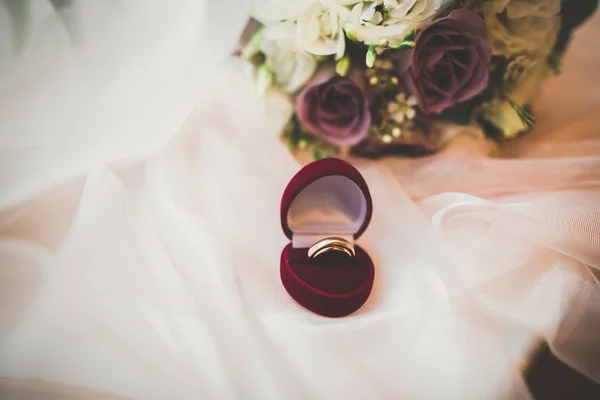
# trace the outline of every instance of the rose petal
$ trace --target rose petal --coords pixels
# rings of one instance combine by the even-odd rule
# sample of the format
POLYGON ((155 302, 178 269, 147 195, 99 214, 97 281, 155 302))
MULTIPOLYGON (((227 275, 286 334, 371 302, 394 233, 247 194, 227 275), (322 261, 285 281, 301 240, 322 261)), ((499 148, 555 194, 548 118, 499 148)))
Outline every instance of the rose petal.
POLYGON ((453 43, 449 38, 448 36, 441 34, 437 34, 435 35, 434 35, 422 45, 427 47, 424 48, 442 47, 443 48, 447 46, 451 46, 453 43))
POLYGON ((477 55, 476 51, 472 48, 465 50, 464 58, 466 58, 466 63, 464 72, 463 72, 457 76, 459 86, 462 87, 469 82, 473 80, 472 72, 477 66, 480 61, 479 57, 477 55))
POLYGON ((350 113, 346 113, 343 115, 339 114, 327 113, 322 110, 317 110, 316 115, 317 115, 316 120, 321 121, 327 122, 331 124, 337 123, 339 124, 350 123, 347 121, 354 119, 357 114, 356 112, 350 113))
POLYGON ((475 13, 467 9, 462 8, 452 11, 445 19, 456 21, 455 22, 460 25, 462 31, 471 33, 477 36, 485 38, 487 37, 487 28, 484 20, 475 13))
POLYGON ((446 46, 431 46, 431 47, 427 49, 426 53, 429 54, 436 52, 444 52, 449 51, 462 50, 467 48, 471 46, 470 44, 468 45, 454 44, 450 44, 446 46))
POLYGON ((451 106, 474 96, 482 91, 487 85, 489 77, 488 65, 491 58, 491 50, 486 40, 486 28, 484 20, 476 14, 466 9, 455 10, 449 15, 432 22, 424 27, 418 34, 411 58, 412 63, 405 79, 408 90, 417 98, 419 106, 424 113, 438 113, 451 106))
POLYGON ((442 50, 438 50, 429 54, 426 60, 425 68, 429 69, 439 62, 442 58, 444 56, 444 52, 442 50))
POLYGON ((468 60, 469 55, 468 50, 467 52, 465 48, 460 50, 454 50, 449 54, 449 58, 451 58, 454 64, 464 70, 467 70, 468 60))
POLYGON ((485 67, 479 68, 475 72, 473 78, 473 82, 476 82, 476 84, 464 87, 462 91, 460 91, 456 94, 455 101, 458 103, 466 101, 474 97, 483 91, 487 86, 489 78, 489 72, 486 65, 485 67))
POLYGON ((371 118, 366 97, 364 93, 358 85, 348 77, 335 77, 325 82, 306 87, 297 97, 296 110, 298 120, 307 131, 322 138, 327 141, 339 146, 354 145, 361 141, 366 135, 370 126, 371 118))
POLYGON ((479 65, 481 61, 479 57, 478 56, 477 51, 475 47, 471 47, 467 49, 467 51, 469 55, 467 66, 467 70, 472 72, 475 68, 475 67, 479 65))
POLYGON ((448 93, 438 86, 437 85, 437 84, 430 81, 426 81, 423 86, 425 90, 425 92, 430 96, 428 97, 437 98, 451 98, 452 94, 453 93, 448 93))
POLYGON ((451 89, 449 89, 453 92, 456 92, 460 87, 458 81, 457 71, 456 70, 457 68, 455 63, 451 63, 452 72, 451 75, 451 89))
POLYGON ((474 46, 477 51, 480 58, 487 64, 489 64, 491 60, 492 56, 492 51, 488 44, 486 40, 482 38, 478 38, 477 44, 474 46))

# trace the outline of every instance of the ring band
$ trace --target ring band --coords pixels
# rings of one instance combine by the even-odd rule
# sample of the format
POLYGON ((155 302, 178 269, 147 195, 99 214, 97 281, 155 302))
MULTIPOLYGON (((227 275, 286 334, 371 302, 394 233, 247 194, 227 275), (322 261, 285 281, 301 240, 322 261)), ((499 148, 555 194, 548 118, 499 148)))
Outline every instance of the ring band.
POLYGON ((341 252, 345 254, 350 257, 355 256, 355 252, 352 243, 342 238, 336 237, 329 237, 319 241, 312 246, 308 251, 308 255, 310 259, 314 259, 323 254, 332 251, 336 251, 341 252))

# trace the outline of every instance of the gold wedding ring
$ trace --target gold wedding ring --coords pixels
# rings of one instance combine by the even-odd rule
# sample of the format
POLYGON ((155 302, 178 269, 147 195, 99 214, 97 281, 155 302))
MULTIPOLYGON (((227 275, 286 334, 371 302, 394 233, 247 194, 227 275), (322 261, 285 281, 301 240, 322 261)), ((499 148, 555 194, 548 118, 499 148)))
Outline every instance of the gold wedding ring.
POLYGON ((342 238, 336 237, 330 237, 321 240, 314 244, 308 251, 308 255, 310 259, 314 259, 323 254, 328 252, 335 251, 341 252, 345 254, 350 257, 354 257, 355 253, 352 243, 342 238))

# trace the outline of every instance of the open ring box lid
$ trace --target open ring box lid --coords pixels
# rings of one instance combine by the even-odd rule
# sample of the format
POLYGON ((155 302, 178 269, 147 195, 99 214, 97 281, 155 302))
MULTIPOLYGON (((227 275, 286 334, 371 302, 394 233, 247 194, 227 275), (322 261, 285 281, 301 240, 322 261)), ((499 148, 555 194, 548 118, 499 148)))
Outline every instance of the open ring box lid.
POLYGON ((341 317, 353 313, 361 307, 370 295, 374 279, 374 268, 372 260, 365 251, 354 243, 368 227, 372 214, 372 201, 367 184, 358 171, 348 163, 333 157, 316 161, 302 168, 292 179, 283 193, 281 205, 281 220, 283 231, 292 242, 283 249, 281 257, 280 274, 283 285, 289 294, 301 305, 311 311, 327 317, 341 317), (356 255, 349 259, 336 252, 326 253, 314 260, 308 258, 308 248, 318 241, 328 237, 341 237, 353 243, 356 255))

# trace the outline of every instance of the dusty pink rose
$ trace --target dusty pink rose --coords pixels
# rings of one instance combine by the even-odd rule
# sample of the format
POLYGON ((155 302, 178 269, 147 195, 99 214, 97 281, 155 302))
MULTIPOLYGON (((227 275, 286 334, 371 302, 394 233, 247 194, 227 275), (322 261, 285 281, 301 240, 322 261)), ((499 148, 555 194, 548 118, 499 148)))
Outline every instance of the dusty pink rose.
POLYGON ((357 144, 365 138, 371 125, 371 116, 368 101, 362 89, 350 78, 336 76, 322 83, 307 86, 299 95, 296 101, 296 113, 299 121, 305 130, 337 146, 352 146, 357 144))
POLYGON ((411 58, 411 63, 406 75, 406 83, 412 93, 417 97, 421 110, 426 114, 440 113, 449 107, 473 98, 487 87, 489 75, 489 66, 491 59, 491 51, 486 39, 486 26, 484 20, 476 14, 466 9, 459 9, 451 12, 447 17, 441 18, 429 24, 418 34, 411 58))

